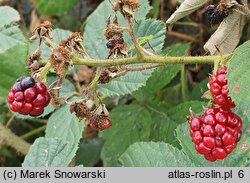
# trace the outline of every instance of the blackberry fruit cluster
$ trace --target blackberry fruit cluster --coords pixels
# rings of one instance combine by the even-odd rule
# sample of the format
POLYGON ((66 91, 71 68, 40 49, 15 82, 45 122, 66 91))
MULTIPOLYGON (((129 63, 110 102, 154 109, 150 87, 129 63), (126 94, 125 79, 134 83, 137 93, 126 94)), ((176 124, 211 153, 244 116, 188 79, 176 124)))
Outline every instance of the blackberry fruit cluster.
POLYGON ((196 151, 203 155, 204 155, 205 159, 212 162, 218 159, 224 159, 227 155, 231 153, 236 146, 241 137, 242 131, 242 122, 241 118, 229 110, 225 110, 221 108, 208 108, 203 115, 192 118, 190 122, 190 134, 195 145, 196 151))
POLYGON ((210 75, 209 85, 209 89, 213 97, 213 102, 219 106, 219 108, 213 107, 206 109, 204 114, 199 116, 192 117, 189 122, 190 122, 190 133, 193 143, 194 141, 196 151, 203 155, 204 155, 205 159, 212 162, 218 159, 223 159, 227 157, 227 155, 231 153, 236 146, 241 137, 242 131, 242 121, 240 117, 231 111, 231 108, 235 108, 235 104, 232 100, 230 96, 228 96, 229 90, 228 86, 228 82, 226 78, 227 71, 227 67, 223 66, 218 69, 215 75, 210 75))
POLYGON ((47 88, 44 84, 40 82, 36 82, 32 77, 20 77, 11 88, 10 92, 8 93, 7 100, 9 104, 9 108, 14 112, 16 112, 23 115, 38 116, 42 114, 44 110, 45 107, 49 104, 50 100, 50 96, 47 90, 47 88))

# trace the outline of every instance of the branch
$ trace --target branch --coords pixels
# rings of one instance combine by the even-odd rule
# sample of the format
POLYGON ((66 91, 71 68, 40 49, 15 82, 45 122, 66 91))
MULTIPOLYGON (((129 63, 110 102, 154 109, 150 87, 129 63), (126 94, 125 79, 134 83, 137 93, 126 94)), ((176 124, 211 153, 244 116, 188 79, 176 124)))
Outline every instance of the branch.
POLYGON ((23 140, 17 136, 12 132, 8 129, 3 126, 1 122, 0 124, 0 143, 4 143, 13 148, 19 152, 23 155, 25 155, 27 154, 30 147, 30 144, 23 140))
POLYGON ((129 18, 126 14, 125 17, 124 17, 127 23, 128 31, 130 35, 132 41, 134 45, 137 55, 138 58, 142 58, 144 57, 143 53, 144 53, 141 47, 138 43, 136 39, 136 37, 133 30, 132 23, 130 17, 129 18))
POLYGON ((179 39, 188 41, 196 43, 199 42, 198 40, 191 36, 185 34, 172 31, 167 33, 168 35, 169 36, 173 36, 179 38, 179 39))
POLYGON ((49 60, 43 68, 41 72, 40 71, 40 76, 38 78, 39 81, 44 82, 45 78, 46 78, 49 71, 51 67, 51 62, 50 64, 49 60))
POLYGON ((45 126, 42 126, 31 131, 27 132, 27 133, 22 135, 22 136, 19 137, 22 139, 27 139, 27 138, 36 134, 45 130, 47 125, 43 125, 45 126))
POLYGON ((144 64, 146 65, 131 67, 125 67, 127 66, 122 67, 122 71, 120 72, 119 72, 113 76, 113 78, 117 78, 125 75, 127 72, 132 71, 141 71, 154 68, 159 67, 164 65, 166 64, 144 64))
MULTIPOLYGON (((143 56, 143 58, 131 57, 127 58, 111 59, 94 59, 88 58, 82 59, 78 57, 73 53, 71 53, 70 56, 71 59, 75 65, 83 65, 94 66, 98 67, 99 66, 104 67, 111 66, 126 65, 130 64, 149 63, 156 63, 165 65, 182 64, 213 64, 215 60, 217 60, 221 58, 220 56, 191 56, 181 57, 161 56, 143 56)), ((232 55, 228 55, 224 55, 223 60, 225 61, 230 59, 232 55)))

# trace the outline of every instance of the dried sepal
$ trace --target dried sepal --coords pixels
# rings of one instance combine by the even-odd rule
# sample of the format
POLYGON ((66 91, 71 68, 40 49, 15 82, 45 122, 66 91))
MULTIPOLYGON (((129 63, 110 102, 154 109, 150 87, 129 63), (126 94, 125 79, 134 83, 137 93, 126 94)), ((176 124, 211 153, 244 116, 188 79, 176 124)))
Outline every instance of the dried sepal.
POLYGON ((51 97, 51 103, 54 108, 58 108, 62 105, 66 103, 66 98, 62 97, 60 97, 60 90, 62 86, 62 80, 60 79, 55 81, 49 86, 49 90, 48 90, 51 97))
POLYGON ((92 100, 84 101, 86 100, 81 100, 76 102, 75 102, 70 105, 70 111, 71 113, 75 113, 75 114, 79 120, 81 120, 85 118, 89 118, 91 115, 91 110, 93 110, 93 108, 94 104, 92 100))
POLYGON ((28 55, 27 69, 28 69, 30 75, 35 79, 37 79, 39 77, 40 73, 43 68, 43 66, 39 64, 39 60, 40 60, 41 53, 40 49, 35 50, 33 53, 32 53, 28 55))
POLYGON ((64 97, 59 97, 59 90, 58 90, 53 89, 49 91, 49 93, 51 97, 51 103, 54 108, 58 108, 62 105, 65 104, 66 100, 64 97))
POLYGON ((209 90, 205 92, 204 92, 202 96, 201 97, 201 98, 211 100, 213 99, 211 92, 209 90))
POLYGON ((49 60, 53 69, 54 69, 56 73, 60 78, 64 77, 68 69, 68 67, 72 65, 72 63, 69 57, 69 52, 64 48, 60 46, 58 47, 54 47, 50 56, 49 55, 49 60))
POLYGON ((103 69, 101 76, 99 78, 98 82, 104 84, 110 82, 116 74, 117 70, 118 71, 116 67, 112 66, 114 67, 111 67, 103 69))
POLYGON ((125 29, 123 28, 119 25, 117 17, 115 16, 111 23, 110 16, 107 20, 104 35, 108 41, 106 44, 106 45, 109 50, 109 54, 108 58, 110 58, 112 55, 114 58, 121 57, 126 57, 128 54, 127 45, 123 38, 123 33, 125 29))
POLYGON ((75 52, 81 54, 85 57, 87 56, 87 54, 82 44, 83 40, 83 37, 80 32, 75 32, 71 34, 66 40, 62 40, 60 44, 60 46, 64 47, 64 48, 70 52, 75 52))
POLYGON ((119 11, 124 15, 122 16, 126 16, 134 18, 134 10, 140 7, 140 5, 138 1, 139 0, 114 0, 113 5, 112 3, 113 9, 115 12, 119 11))
POLYGON ((106 104, 101 104, 101 105, 97 107, 93 113, 94 115, 98 115, 109 116, 109 113, 105 105, 106 104))
POLYGON ((32 40, 39 39, 40 41, 41 44, 41 38, 44 37, 48 38, 49 39, 53 39, 52 30, 52 26, 51 22, 47 21, 46 21, 42 23, 37 26, 32 32, 32 37, 29 39, 32 40))
POLYGON ((110 39, 121 38, 123 35, 123 31, 124 33, 125 28, 121 27, 118 22, 117 16, 115 16, 112 20, 112 22, 110 17, 106 20, 106 24, 105 28, 104 35, 108 41, 110 39))
POLYGON ((109 59, 112 55, 115 58, 119 57, 123 58, 128 56, 128 53, 127 44, 124 40, 123 38, 119 38, 117 39, 110 39, 107 43, 106 45, 109 49, 109 53, 108 57, 109 59))

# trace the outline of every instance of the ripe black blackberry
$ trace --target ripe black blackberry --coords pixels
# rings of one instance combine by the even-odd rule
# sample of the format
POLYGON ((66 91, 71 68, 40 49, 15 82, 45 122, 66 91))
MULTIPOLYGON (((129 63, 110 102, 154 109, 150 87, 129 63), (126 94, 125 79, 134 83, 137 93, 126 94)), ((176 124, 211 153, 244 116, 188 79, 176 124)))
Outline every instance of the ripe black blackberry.
POLYGON ((208 19, 211 24, 217 24, 221 23, 224 19, 225 18, 229 15, 229 11, 221 6, 209 5, 206 10, 206 14, 208 19))

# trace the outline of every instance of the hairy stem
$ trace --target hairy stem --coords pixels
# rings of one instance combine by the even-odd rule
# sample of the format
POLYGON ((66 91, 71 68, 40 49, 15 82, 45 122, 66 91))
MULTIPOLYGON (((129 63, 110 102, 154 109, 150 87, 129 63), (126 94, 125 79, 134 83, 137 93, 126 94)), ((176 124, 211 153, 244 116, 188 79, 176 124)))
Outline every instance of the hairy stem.
MULTIPOLYGON (((111 66, 125 65, 129 64, 150 63, 156 63, 165 65, 182 64, 213 64, 215 60, 220 59, 220 56, 196 56, 194 57, 190 56, 180 57, 160 56, 143 56, 143 58, 131 57, 127 58, 111 59, 89 59, 91 58, 82 59, 76 56, 75 54, 71 53, 70 57, 74 64, 77 65, 81 65, 96 66, 96 67, 100 66, 104 67, 111 66)), ((228 60, 230 59, 232 55, 224 55, 224 60, 228 60)))
POLYGON ((186 22, 182 21, 179 21, 175 22, 175 25, 187 26, 191 26, 197 28, 201 27, 200 26, 200 25, 194 22, 186 22))
POLYGON ((186 76, 185 65, 181 65, 181 87, 182 97, 183 101, 187 101, 187 90, 186 85, 187 87, 186 83, 187 85, 186 80, 186 76))
POLYGON ((0 143, 3 143, 13 148, 19 152, 23 155, 25 155, 27 154, 30 147, 30 144, 23 140, 17 136, 12 132, 8 129, 3 126, 1 122, 0 124, 0 143))
POLYGON ((92 91, 93 98, 96 103, 98 100, 98 96, 95 89, 96 89, 96 86, 100 77, 102 73, 103 68, 101 67, 97 67, 97 69, 95 75, 95 76, 91 82, 88 86, 86 90, 86 92, 92 91))
POLYGON ((141 71, 145 70, 159 67, 165 65, 163 64, 144 64, 146 65, 131 67, 125 67, 121 69, 123 69, 122 71, 117 73, 114 77, 115 78, 123 76, 128 72, 131 71, 141 71))
POLYGON ((87 90, 90 90, 94 88, 96 87, 94 86, 96 86, 98 81, 100 77, 102 72, 102 68, 100 67, 98 67, 96 71, 95 77, 94 78, 91 82, 87 88, 89 89, 87 90))
POLYGON ((47 77, 47 75, 51 67, 51 63, 49 62, 48 61, 42 70, 39 77, 38 78, 39 81, 44 82, 46 77, 47 77))
POLYGON ((12 115, 9 120, 8 120, 6 124, 6 128, 10 128, 9 127, 13 121, 14 121, 15 117, 16 116, 12 115))
POLYGON ((47 119, 33 118, 32 119, 28 119, 28 121, 33 122, 39 122, 37 123, 47 124, 48 119, 47 121, 47 119))
POLYGON ((45 126, 40 127, 28 132, 27 133, 22 135, 22 136, 19 137, 23 139, 27 139, 27 138, 36 134, 40 132, 45 130, 47 125, 43 125, 45 126))
POLYGON ((44 39, 46 45, 50 47, 50 48, 54 48, 57 46, 48 38, 43 36, 42 38, 44 39))
POLYGON ((142 58, 144 57, 143 53, 144 53, 141 47, 138 43, 135 35, 133 30, 132 23, 130 17, 129 18, 126 14, 125 16, 125 19, 127 23, 128 31, 130 35, 132 41, 135 47, 135 48, 137 55, 138 58, 142 58))
POLYGON ((199 40, 195 39, 196 38, 185 34, 172 31, 167 33, 168 35, 169 36, 173 36, 179 38, 179 39, 188 41, 193 42, 199 42, 199 40))

